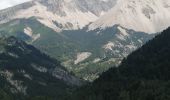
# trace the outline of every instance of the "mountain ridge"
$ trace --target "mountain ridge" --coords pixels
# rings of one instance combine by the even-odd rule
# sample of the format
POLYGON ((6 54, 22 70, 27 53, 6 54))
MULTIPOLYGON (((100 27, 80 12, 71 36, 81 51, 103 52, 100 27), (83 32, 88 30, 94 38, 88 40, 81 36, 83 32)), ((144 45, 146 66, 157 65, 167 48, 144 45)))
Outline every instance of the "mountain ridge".
POLYGON ((137 50, 132 53, 127 57, 123 60, 119 67, 114 67, 109 70, 105 72, 96 80, 93 83, 78 89, 72 97, 72 100, 78 100, 83 97, 83 99, 82 100, 131 100, 153 100, 157 99, 162 100, 168 100, 169 98, 169 94, 170 90, 169 86, 170 80, 170 73, 169 75, 170 67, 170 40, 169 42, 170 34, 170 28, 168 28, 158 35, 153 39, 148 42, 143 46, 137 50))
POLYGON ((136 32, 132 30, 129 30, 120 26, 115 26, 111 28, 106 29, 99 32, 98 30, 90 31, 88 31, 88 33, 86 28, 78 30, 66 30, 59 33, 57 33, 49 28, 40 23, 36 20, 34 18, 30 19, 25 19, 15 20, 5 24, 0 25, 0 27, 1 33, 6 34, 9 36, 16 36, 16 37, 25 41, 33 45, 42 51, 56 59, 60 60, 65 67, 70 71, 74 73, 79 77, 84 78, 82 79, 93 81, 101 72, 105 71, 113 65, 118 65, 124 57, 125 57, 134 50, 139 47, 154 36, 156 34, 149 34, 141 32, 136 32), (80 58, 82 57, 83 59, 80 58))
POLYGON ((160 32, 167 28, 170 25, 168 20, 170 19, 170 1, 168 0, 164 1, 160 0, 147 0, 143 1, 139 0, 118 0, 116 6, 115 6, 107 13, 99 19, 90 25, 89 28, 91 30, 98 28, 104 29, 108 27, 111 27, 115 25, 119 25, 128 29, 134 29, 132 30, 148 33, 155 33, 160 32))
POLYGON ((4 23, 14 19, 22 18, 26 18, 35 17, 38 21, 52 29, 59 32, 59 31, 64 30, 69 30, 82 28, 92 22, 99 18, 102 14, 108 11, 113 5, 114 7, 115 1, 110 0, 106 1, 99 0, 101 1, 95 0, 91 1, 87 0, 83 1, 83 2, 79 0, 72 0, 68 1, 62 0, 36 0, 34 1, 30 1, 4 10, 0 11, 0 23, 4 23))
MULTIPOLYGON (((116 1, 109 0, 105 1, 91 0, 93 1, 86 0, 82 2, 78 0, 72 0, 68 1, 64 0, 39 0, 30 4, 29 4, 28 8, 24 9, 18 12, 16 10, 18 16, 13 15, 18 18, 10 21, 7 23, 0 25, 0 32, 6 34, 14 36, 33 45, 40 50, 48 55, 61 61, 63 66, 65 66, 69 71, 74 73, 77 76, 89 81, 92 81, 97 78, 99 74, 108 69, 113 65, 119 65, 123 58, 133 51, 140 47, 149 40, 153 38, 159 32, 152 33, 152 34, 144 32, 136 31, 130 28, 123 27, 123 25, 116 24, 112 26, 103 28, 97 27, 97 29, 93 26, 94 30, 89 30, 89 27, 94 24, 93 21, 99 20, 108 15, 106 12, 110 10, 114 4, 114 9, 116 8, 117 13, 121 13, 123 17, 119 17, 119 15, 114 14, 105 19, 103 23, 108 22, 112 24, 112 18, 117 17, 126 21, 132 22, 137 21, 133 24, 125 24, 131 26, 140 26, 140 21, 145 23, 143 26, 147 29, 152 27, 145 25, 146 23, 141 19, 136 18, 136 20, 132 21, 131 12, 134 15, 132 8, 133 8, 135 12, 141 14, 143 8, 139 9, 136 8, 137 5, 141 5, 139 7, 147 6, 146 8, 154 7, 154 9, 145 9, 144 12, 150 14, 147 16, 143 15, 141 16, 147 17, 151 17, 153 14, 153 10, 155 11, 155 7, 154 3, 156 2, 156 7, 159 0, 153 1, 142 1, 136 0, 134 3, 133 0, 126 1, 124 5, 123 0, 121 0, 115 5, 116 1), (127 17, 130 21, 125 18, 126 14, 131 17, 127 17), (91 21, 93 24, 88 25, 91 21), (130 9, 129 6, 133 6, 130 9), (127 7, 129 9, 123 9, 127 7), (103 10, 105 14, 103 16, 103 10), (71 20, 74 23, 70 23, 71 20), (80 24, 83 26, 80 28, 80 24), (140 12, 136 11, 140 10, 140 12), (80 22, 79 24, 76 22, 80 22)), ((163 7, 167 7, 168 10, 168 5, 164 5, 163 7)), ((165 4, 162 0, 161 4, 165 4)), ((169 24, 166 20, 162 22, 165 22, 169 24)), ((160 26, 157 23, 156 26, 160 26)))
POLYGON ((1 37, 0 40, 0 78, 1 82, 0 84, 0 88, 10 94, 18 100, 25 100, 21 98, 39 96, 55 96, 59 98, 63 95, 68 95, 66 94, 70 92, 76 87, 81 86, 83 82, 72 74, 67 71, 60 63, 60 62, 52 58, 51 58, 38 50, 34 47, 30 45, 28 45, 22 41, 14 37, 10 37, 6 38, 7 37, 1 37), (22 95, 21 97, 18 95, 22 95))

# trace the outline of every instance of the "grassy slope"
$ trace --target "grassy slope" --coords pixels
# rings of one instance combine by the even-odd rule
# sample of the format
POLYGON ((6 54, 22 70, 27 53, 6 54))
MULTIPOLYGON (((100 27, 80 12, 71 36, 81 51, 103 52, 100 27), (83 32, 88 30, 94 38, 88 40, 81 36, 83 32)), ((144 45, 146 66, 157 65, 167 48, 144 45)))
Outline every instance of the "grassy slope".
MULTIPOLYGON (((74 73, 78 76, 82 78, 87 78, 85 79, 91 80, 95 79, 98 75, 96 74, 99 74, 105 71, 111 67, 111 65, 114 65, 123 58, 109 59, 114 57, 108 52, 107 54, 104 49, 102 47, 110 41, 118 41, 115 37, 115 35, 118 31, 116 27, 111 28, 104 31, 101 31, 102 34, 97 34, 96 35, 97 31, 92 31, 86 32, 86 30, 85 29, 81 30, 71 31, 63 31, 62 33, 58 33, 40 23, 33 18, 29 19, 15 20, 5 24, 1 25, 0 26, 0 32, 3 33, 8 33, 8 35, 13 35, 32 44, 39 49, 52 57, 53 57, 61 61, 66 68, 74 73), (93 54, 90 57, 81 63, 77 65, 74 65, 74 61, 78 52, 90 52, 93 54), (28 26, 33 30, 33 34, 41 34, 40 38, 32 43, 30 42, 31 38, 27 36, 23 33, 24 28, 28 26), (99 58, 103 59, 101 61, 97 63, 93 63, 93 62, 95 58, 99 58), (106 55, 107 57, 104 56, 106 55)), ((144 35, 146 35, 142 33, 138 35, 133 37, 132 37, 127 41, 131 43, 131 39, 133 39, 133 41, 137 41, 138 38, 142 37, 146 37, 146 41, 147 40, 149 36, 145 36, 144 35)), ((126 42, 124 43, 121 44, 126 44, 126 42)))
POLYGON ((161 34, 157 36, 139 49, 131 54, 125 59, 123 61, 121 65, 117 68, 112 68, 106 72, 101 75, 99 79, 98 79, 92 84, 83 87, 77 91, 76 92, 72 99, 69 98, 68 100, 117 100, 169 100, 170 98, 170 45, 170 40, 169 42, 170 34, 170 27, 169 29, 165 31, 161 34))

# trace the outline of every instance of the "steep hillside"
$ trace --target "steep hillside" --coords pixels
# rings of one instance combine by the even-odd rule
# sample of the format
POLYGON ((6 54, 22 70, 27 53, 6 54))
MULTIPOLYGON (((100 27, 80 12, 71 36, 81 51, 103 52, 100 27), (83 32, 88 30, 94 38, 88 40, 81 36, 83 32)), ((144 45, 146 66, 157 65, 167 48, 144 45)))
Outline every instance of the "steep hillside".
POLYGON ((39 49, 52 57, 53 57, 61 61, 64 66, 70 71, 75 73, 77 76, 82 78, 86 80, 90 80, 91 81, 97 78, 100 73, 107 70, 113 65, 118 65, 124 57, 125 57, 134 50, 141 46, 147 41, 153 37, 154 35, 147 34, 142 32, 136 32, 132 30, 129 30, 119 26, 114 26, 116 27, 106 29, 99 32, 98 31, 98 30, 91 31, 87 31, 87 27, 79 30, 68 30, 58 33, 51 29, 45 26, 33 18, 29 18, 31 19, 26 19, 14 20, 4 24, 0 25, 0 32, 1 34, 5 34, 9 36, 15 36, 20 39, 25 41, 33 45, 39 49))
POLYGON ((113 65, 117 66, 121 63, 122 59, 135 50, 140 47, 155 36, 158 32, 167 27, 169 24, 167 20, 169 19, 169 1, 164 2, 159 0, 149 0, 145 1, 135 0, 127 0, 125 1, 119 0, 116 5, 116 0, 63 0, 35 0, 1 11, 0 14, 5 22, 0 25, 0 34, 12 35, 33 45, 40 50, 50 56, 57 59, 62 62, 62 65, 66 67, 69 71, 74 73, 77 76, 86 80, 91 81, 97 78, 102 72, 107 70, 113 65), (114 6, 113 10, 106 13, 113 6, 114 6), (100 17, 101 17, 97 22, 96 20, 100 17))
POLYGON ((103 16, 98 20, 90 25, 89 29, 94 29, 99 28, 104 29, 108 27, 111 27, 115 25, 119 25, 128 29, 131 29, 137 31, 148 33, 153 33, 160 32, 170 26, 169 19, 170 21, 170 0, 118 0, 118 1, 115 7, 113 7, 113 9, 103 16))
MULTIPOLYGON (((54 59, 53 59, 46 55, 42 53, 31 45, 28 45, 22 41, 15 38, 16 37, 11 37, 7 38, 3 37, 5 38, 0 38, 0 86, 2 93, 2 94, 0 92, 0 95, 10 95, 15 100, 24 100, 24 96, 26 100, 27 97, 41 96, 46 97, 44 96, 49 96, 55 98, 59 98, 65 97, 62 95, 67 95, 67 93, 69 93, 73 87, 81 85, 81 81, 68 72, 67 71, 64 67, 60 65, 60 62, 54 59), (2 92, 5 91, 4 93, 2 92)), ((3 96, 2 97, 0 96, 1 99, 4 100, 3 96)))
POLYGON ((150 35, 146 33, 140 32, 134 32, 136 31, 126 29, 119 26, 114 26, 116 27, 106 29, 104 30, 100 30, 100 32, 97 31, 99 30, 90 31, 86 32, 85 30, 71 31, 64 31, 63 34, 64 34, 72 40, 74 40, 74 43, 78 44, 79 48, 79 50, 78 50, 74 53, 75 57, 74 59, 67 60, 64 64, 66 67, 70 65, 75 66, 70 68, 69 68, 79 76, 85 78, 83 79, 92 81, 97 78, 98 78, 98 75, 107 70, 113 65, 117 66, 121 63, 122 59, 132 52, 133 51, 140 47, 148 41, 154 37, 154 34, 150 35), (80 59, 84 57, 86 59, 80 59))
POLYGON ((170 49, 170 40, 169 42, 170 34, 170 28, 169 28, 153 39, 136 51, 131 54, 126 58, 123 61, 121 65, 117 68, 112 68, 108 71, 102 74, 99 79, 96 80, 93 84, 80 89, 78 93, 73 96, 73 100, 79 100, 81 96, 81 100, 169 100, 170 87, 169 85, 170 81, 170 49), (83 88, 85 90, 82 92, 83 88))

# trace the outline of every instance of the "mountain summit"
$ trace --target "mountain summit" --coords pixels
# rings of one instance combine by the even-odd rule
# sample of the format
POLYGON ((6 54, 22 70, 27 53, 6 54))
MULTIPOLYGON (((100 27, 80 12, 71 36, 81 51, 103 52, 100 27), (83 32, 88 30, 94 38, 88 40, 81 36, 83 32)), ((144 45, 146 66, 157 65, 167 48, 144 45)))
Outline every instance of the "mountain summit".
POLYGON ((92 24, 90 25, 90 29, 94 29, 99 28, 105 29, 105 28, 114 26, 115 25, 119 25, 123 27, 137 31, 149 33, 153 33, 160 32, 165 29, 170 25, 169 21, 170 19, 170 0, 118 0, 116 6, 111 9, 113 10, 110 11, 101 18, 92 24))
POLYGON ((34 17, 40 22, 46 26, 50 27, 51 28, 56 31, 72 29, 77 29, 82 28, 87 25, 91 22, 93 22, 99 18, 102 15, 112 8, 115 4, 116 0, 108 0, 106 1, 100 0, 57 0, 35 0, 28 2, 0 11, 0 23, 4 23, 14 19, 20 19, 34 17))

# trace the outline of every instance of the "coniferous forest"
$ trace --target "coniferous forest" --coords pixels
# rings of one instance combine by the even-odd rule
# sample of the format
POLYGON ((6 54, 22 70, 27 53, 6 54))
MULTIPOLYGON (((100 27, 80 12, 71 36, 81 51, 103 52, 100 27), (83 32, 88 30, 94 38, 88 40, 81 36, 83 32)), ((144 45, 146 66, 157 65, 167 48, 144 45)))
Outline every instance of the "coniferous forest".
POLYGON ((170 100, 170 15, 170 0, 0 0, 0 100, 170 100))
POLYGON ((122 61, 121 65, 117 68, 112 68, 108 71, 102 74, 99 79, 98 79, 93 83, 89 85, 83 87, 74 93, 72 100, 170 100, 170 39, 170 28, 169 28, 160 34, 140 48, 131 54, 126 58, 122 61))
MULTIPOLYGON (((62 94, 62 97, 58 98, 54 96, 54 90, 51 91, 52 95, 41 96, 41 95, 26 97, 24 95, 20 94, 16 96, 15 96, 7 90, 8 87, 1 88, 0 91, 0 100, 17 100, 16 98, 19 97, 19 99, 18 100, 27 100, 25 99, 32 100, 169 100, 170 98, 170 40, 169 42, 170 34, 170 28, 169 28, 157 36, 152 40, 151 40, 143 46, 131 54, 126 58, 124 58, 124 59, 119 67, 114 67, 109 70, 105 72, 96 80, 92 83, 89 83, 79 88, 75 88, 71 91, 68 93, 62 94)), ((3 84, 8 84, 4 82, 4 78, 1 77, 1 81, 0 86, 3 87, 3 84)), ((1 40, 1 45, 4 44, 1 40)), ((50 90, 49 85, 48 90, 50 90)), ((3 58, 2 55, 1 58, 3 58)), ((35 83, 30 83, 33 84, 35 83)))

